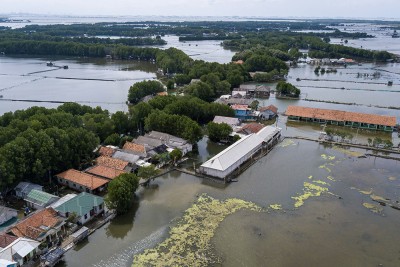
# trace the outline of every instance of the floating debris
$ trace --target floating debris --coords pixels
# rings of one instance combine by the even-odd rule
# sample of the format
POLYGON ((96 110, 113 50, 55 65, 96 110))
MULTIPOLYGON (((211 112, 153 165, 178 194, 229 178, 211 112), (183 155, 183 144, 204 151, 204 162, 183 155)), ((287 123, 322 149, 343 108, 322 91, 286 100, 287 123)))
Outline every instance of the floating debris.
POLYGON ((386 203, 389 202, 389 199, 384 198, 380 196, 378 196, 374 194, 373 194, 369 196, 371 197, 370 198, 374 201, 381 203, 382 202, 386 203))
POLYGON ((278 204, 272 204, 274 205, 270 205, 269 207, 274 210, 282 210, 282 205, 278 204))
POLYGON ((336 157, 335 156, 331 156, 324 154, 322 154, 321 157, 326 160, 335 160, 336 157))
POLYGON ((311 175, 307 178, 311 180, 313 177, 312 175, 311 175))
POLYGON ((398 179, 396 177, 392 176, 388 178, 390 181, 395 181, 398 179))
POLYGON ((156 247, 152 249, 145 250, 142 254, 135 255, 134 259, 133 266, 206 266, 218 263, 217 257, 212 255, 210 241, 219 225, 227 216, 239 210, 244 209, 255 211, 261 211, 260 207, 253 203, 238 199, 228 199, 224 201, 217 200, 206 195, 201 195, 193 206, 186 210, 184 216, 178 224, 170 229, 170 237, 156 247))
POLYGON ((357 190, 362 194, 367 195, 371 195, 373 191, 372 190, 372 189, 369 191, 357 190))
POLYGON ((363 206, 371 211, 371 212, 379 214, 382 214, 383 210, 384 209, 380 206, 375 204, 367 203, 363 203, 363 206))
POLYGON ((326 164, 319 166, 320 169, 324 169, 328 172, 330 173, 331 171, 331 169, 326 166, 326 164))
POLYGON ((289 139, 285 139, 285 140, 281 142, 278 146, 278 147, 282 147, 295 146, 297 145, 293 140, 289 139))
POLYGON ((335 177, 329 176, 326 177, 326 178, 331 181, 337 181, 333 178, 335 177))

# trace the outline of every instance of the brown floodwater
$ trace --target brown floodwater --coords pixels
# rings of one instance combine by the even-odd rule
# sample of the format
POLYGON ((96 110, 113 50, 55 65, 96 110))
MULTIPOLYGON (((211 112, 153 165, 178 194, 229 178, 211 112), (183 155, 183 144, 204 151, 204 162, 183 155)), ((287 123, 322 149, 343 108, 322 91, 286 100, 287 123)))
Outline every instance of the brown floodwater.
MULTIPOLYGON (((131 266, 134 255, 139 255, 146 249, 154 248, 169 237, 169 230, 182 223, 183 212, 192 206, 201 194, 220 200, 236 198, 252 202, 265 209, 259 211, 241 210, 227 216, 219 225, 209 243, 210 254, 216 255, 217 263, 208 265, 231 266, 380 266, 400 266, 400 250, 397 245, 400 238, 400 211, 392 208, 388 204, 398 205, 400 182, 400 162, 375 158, 355 158, 361 151, 350 153, 346 150, 325 147, 317 143, 305 141, 295 141, 286 139, 270 153, 238 177, 238 182, 227 185, 217 184, 188 175, 174 172, 158 179, 148 188, 142 188, 138 191, 134 207, 129 214, 116 218, 89 237, 87 241, 66 254, 63 266, 131 266), (318 185, 327 189, 318 196, 309 195, 301 206, 295 208, 297 200, 292 198, 307 194, 305 183, 318 185), (389 199, 386 206, 379 205, 371 197, 389 199), (281 204, 281 210, 264 210, 274 204, 281 204), (375 205, 377 213, 365 207, 365 203, 375 205)), ((218 152, 222 147, 209 144, 208 148, 218 152)))

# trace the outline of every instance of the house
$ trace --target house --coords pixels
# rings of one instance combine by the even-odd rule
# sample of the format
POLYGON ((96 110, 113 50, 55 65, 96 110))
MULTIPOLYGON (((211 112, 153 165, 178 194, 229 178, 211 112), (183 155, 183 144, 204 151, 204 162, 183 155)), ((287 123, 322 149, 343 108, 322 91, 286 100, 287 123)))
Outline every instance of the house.
POLYGON ((16 240, 19 238, 14 236, 4 233, 0 233, 0 250, 8 246, 16 240))
POLYGON ((129 171, 129 162, 120 159, 101 156, 96 159, 97 164, 100 165, 108 167, 113 168, 120 170, 125 170, 129 171))
POLYGON ((226 180, 226 178, 230 175, 254 155, 261 150, 264 146, 268 146, 276 142, 280 137, 281 130, 282 129, 270 126, 266 126, 256 134, 252 134, 245 136, 212 158, 201 165, 199 169, 199 172, 206 175, 226 180))
POLYGON ((108 167, 100 165, 96 165, 96 166, 86 169, 85 172, 104 178, 111 180, 124 173, 127 173, 124 171, 113 168, 108 167))
POLYGON ((257 111, 260 111, 262 120, 263 119, 270 120, 276 117, 278 113, 278 109, 277 107, 273 105, 270 105, 266 107, 262 107, 257 111))
POLYGON ((0 250, 0 266, 14 267, 19 266, 26 264, 36 257, 35 256, 39 254, 39 248, 40 242, 27 238, 18 238, 7 246, 1 249, 0 250))
POLYGON ((258 118, 257 114, 254 113, 251 108, 250 108, 246 105, 233 105, 231 106, 235 113, 235 117, 241 120, 242 121, 254 121, 258 119, 258 118))
POLYGON ((259 98, 268 98, 270 95, 270 89, 269 87, 265 85, 255 84, 241 84, 239 88, 234 90, 237 91, 242 91, 246 92, 247 95, 259 98))
POLYGON ((140 136, 132 141, 133 142, 136 144, 139 144, 145 146, 145 148, 148 153, 152 150, 158 147, 163 145, 163 142, 160 140, 148 137, 147 135, 143 136, 140 136))
POLYGON ((145 145, 141 144, 137 144, 132 142, 127 141, 124 145, 122 149, 122 150, 127 152, 132 153, 141 157, 146 157, 147 155, 146 149, 145 145))
POLYGON ((258 123, 250 123, 245 125, 237 131, 235 132, 242 135, 246 135, 258 133, 259 131, 265 127, 265 125, 258 123))
POLYGON ((235 98, 246 98, 247 96, 247 92, 245 91, 237 91, 233 90, 232 93, 232 97, 235 98))
POLYGON ((54 209, 61 205, 67 201, 77 196, 77 194, 71 193, 73 194, 68 194, 60 198, 60 199, 49 206, 50 207, 54 209))
POLYGON ((241 123, 239 119, 237 118, 228 117, 220 116, 215 116, 213 122, 218 124, 225 123, 232 127, 232 128, 235 127, 239 126, 241 123))
POLYGON ((86 223, 92 219, 96 216, 104 212, 104 201, 102 197, 96 196, 86 192, 82 192, 77 196, 67 201, 59 206, 55 209, 61 217, 68 218, 71 214, 75 213, 77 217, 78 224, 82 225, 86 223))
POLYGON ((39 190, 34 189, 27 195, 28 196, 24 199, 28 207, 33 208, 37 210, 40 210, 45 208, 60 199, 56 196, 43 191, 39 191, 39 190))
POLYGON ((256 100, 244 98, 236 98, 222 99, 220 98, 213 102, 217 103, 231 106, 234 105, 247 105, 249 106, 256 100))
POLYGON ((16 210, 3 206, 0 205, 0 226, 7 223, 8 222, 12 219, 16 217, 17 217, 18 213, 17 210, 16 210))
POLYGON ((193 148, 192 144, 188 141, 182 138, 174 136, 169 134, 156 131, 151 131, 151 132, 145 135, 145 136, 154 140, 159 140, 165 145, 169 148, 174 149, 178 149, 183 153, 181 154, 185 155, 189 152, 191 152, 193 148))
POLYGON ((353 127, 358 128, 372 130, 378 130, 392 132, 397 124, 396 117, 361 113, 336 110, 314 108, 297 106, 288 106, 288 107, 285 113, 288 117, 289 120, 302 121, 313 122, 334 125, 353 127))
MULTIPOLYGON (((121 150, 115 152, 112 158, 115 159, 116 159, 133 164, 140 159, 140 156, 133 153, 128 153, 121 150)), ((128 170, 128 166, 127 166, 123 169, 129 171, 131 170, 128 170)))
POLYGON ((58 216, 56 211, 52 208, 47 208, 36 212, 27 217, 23 220, 18 223, 8 230, 8 233, 13 235, 17 237, 29 238, 37 241, 42 243, 46 243, 50 247, 57 243, 61 240, 63 235, 65 234, 64 219, 58 216))
POLYGON ((99 178, 99 177, 72 169, 56 175, 58 182, 63 185, 67 186, 72 189, 78 191, 82 192, 95 193, 99 193, 105 190, 110 180, 99 178))
POLYGON ((98 152, 101 156, 112 157, 116 150, 116 148, 109 146, 101 146, 98 151, 98 152))
POLYGON ((14 189, 16 197, 23 199, 27 196, 32 189, 35 189, 41 191, 43 190, 43 187, 39 185, 27 182, 20 182, 14 189))

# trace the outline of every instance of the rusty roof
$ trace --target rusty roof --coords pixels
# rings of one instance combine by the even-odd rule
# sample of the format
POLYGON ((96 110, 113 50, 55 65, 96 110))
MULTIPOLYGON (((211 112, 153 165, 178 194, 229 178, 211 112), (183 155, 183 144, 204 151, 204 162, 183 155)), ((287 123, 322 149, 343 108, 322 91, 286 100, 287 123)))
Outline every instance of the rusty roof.
POLYGON ((346 122, 344 121, 363 123, 380 125, 389 126, 393 127, 396 126, 396 117, 362 113, 334 110, 314 108, 307 107, 293 106, 288 106, 286 113, 287 116, 296 116, 301 117, 321 119, 328 120, 341 121, 346 122))
POLYGON ((11 244, 13 242, 19 238, 5 233, 0 233, 0 248, 4 248, 11 244))
POLYGON ((121 174, 125 173, 125 171, 119 170, 104 166, 98 165, 94 167, 87 170, 85 171, 88 173, 103 177, 110 179, 113 179, 121 174))
POLYGON ((31 215, 18 223, 13 227, 10 230, 15 236, 20 237, 25 237, 29 238, 36 239, 43 233, 47 232, 46 228, 53 228, 63 221, 61 218, 57 216, 57 212, 52 208, 47 208, 42 210, 31 215))
POLYGON ((261 112, 266 110, 270 110, 276 114, 277 114, 278 110, 278 109, 277 107, 273 105, 268 105, 270 106, 264 107, 259 108, 259 112, 260 110, 261 112))
POLYGON ((243 105, 235 104, 230 107, 234 110, 247 110, 249 109, 248 105, 243 105))
POLYGON ((99 153, 102 156, 113 157, 111 156, 115 153, 115 149, 114 149, 110 147, 106 147, 102 146, 101 148, 100 146, 99 153))
POLYGON ((264 128, 264 125, 259 123, 249 123, 244 126, 239 130, 236 132, 248 134, 254 133, 257 133, 262 129, 264 128))
POLYGON ((128 142, 128 141, 124 144, 123 149, 124 150, 128 150, 139 153, 146 153, 146 149, 144 145, 142 144, 137 144, 132 142, 128 142))
POLYGON ((56 176, 72 182, 86 187, 91 189, 92 190, 96 189, 108 183, 109 181, 105 179, 100 178, 96 176, 82 172, 79 171, 74 169, 70 169, 62 173, 56 175, 56 176))
POLYGON ((128 166, 129 162, 118 159, 107 157, 101 156, 97 158, 96 161, 98 165, 102 165, 108 167, 114 168, 119 170, 123 170, 128 166))

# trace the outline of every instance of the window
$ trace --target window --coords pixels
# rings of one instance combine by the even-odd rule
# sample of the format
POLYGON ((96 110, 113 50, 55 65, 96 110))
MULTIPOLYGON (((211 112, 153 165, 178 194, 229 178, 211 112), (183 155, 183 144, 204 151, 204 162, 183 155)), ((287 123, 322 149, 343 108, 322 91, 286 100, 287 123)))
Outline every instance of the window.
POLYGON ((87 214, 85 214, 84 217, 85 221, 87 218, 87 214))

